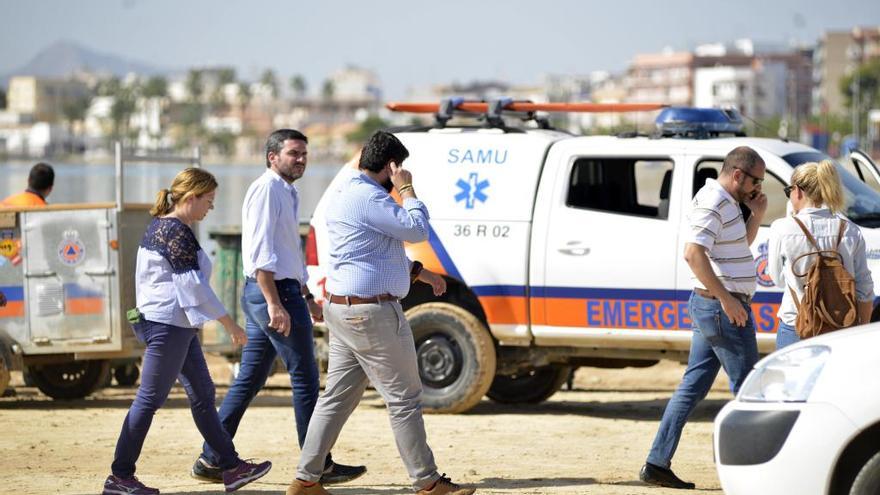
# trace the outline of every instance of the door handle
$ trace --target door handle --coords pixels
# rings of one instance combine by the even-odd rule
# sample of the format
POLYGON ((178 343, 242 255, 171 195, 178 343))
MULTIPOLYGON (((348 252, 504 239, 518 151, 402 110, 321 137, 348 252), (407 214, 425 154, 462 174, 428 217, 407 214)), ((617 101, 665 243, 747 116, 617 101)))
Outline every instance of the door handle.
POLYGON ((111 276, 115 274, 115 271, 111 269, 105 269, 103 270, 90 270, 84 271, 85 275, 92 276, 111 276))
POLYGON ((52 277, 56 276, 56 272, 49 270, 51 271, 37 272, 29 272, 25 274, 26 277, 37 278, 45 278, 52 277))
POLYGON ((581 241, 568 241, 564 247, 557 249, 560 253, 572 256, 583 256, 587 255, 592 251, 589 247, 581 245, 581 241))

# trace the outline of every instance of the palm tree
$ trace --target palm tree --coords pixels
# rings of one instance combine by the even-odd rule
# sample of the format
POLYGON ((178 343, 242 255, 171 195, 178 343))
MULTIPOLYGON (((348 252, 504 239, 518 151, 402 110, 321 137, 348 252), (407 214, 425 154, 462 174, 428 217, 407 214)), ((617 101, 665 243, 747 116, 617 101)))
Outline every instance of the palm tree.
POLYGON ((276 98, 278 93, 278 88, 277 77, 272 69, 266 69, 262 74, 260 80, 261 84, 270 87, 271 97, 276 98))
POLYGON ((204 91, 204 83, 202 79, 202 70, 191 69, 188 73, 186 85, 191 101, 199 101, 204 91))
POLYGON ((322 91, 322 97, 328 101, 333 99, 335 91, 335 86, 332 80, 325 80, 323 84, 322 91))
POLYGON ((156 97, 163 98, 167 96, 167 80, 161 76, 151 76, 141 88, 141 94, 146 98, 154 98, 156 97))
POLYGON ((304 78, 298 74, 291 77, 289 83, 294 95, 294 99, 302 99, 305 95, 307 89, 307 85, 304 78))

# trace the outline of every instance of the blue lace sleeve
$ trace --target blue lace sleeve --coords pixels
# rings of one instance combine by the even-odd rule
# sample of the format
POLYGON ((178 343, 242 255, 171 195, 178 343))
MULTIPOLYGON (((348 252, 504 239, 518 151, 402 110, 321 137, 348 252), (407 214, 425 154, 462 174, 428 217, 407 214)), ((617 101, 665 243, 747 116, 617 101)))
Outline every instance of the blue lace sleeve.
POLYGON ((198 252, 201 248, 192 230, 177 218, 155 218, 149 226, 141 242, 141 247, 158 253, 169 262, 173 273, 178 274, 190 271, 198 271, 200 267, 198 261, 198 252))

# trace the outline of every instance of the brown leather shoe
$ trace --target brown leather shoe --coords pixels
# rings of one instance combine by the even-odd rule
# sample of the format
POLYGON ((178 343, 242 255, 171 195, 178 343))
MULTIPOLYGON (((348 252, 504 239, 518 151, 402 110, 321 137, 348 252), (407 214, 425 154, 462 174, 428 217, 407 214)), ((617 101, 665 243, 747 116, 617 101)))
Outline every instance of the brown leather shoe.
POLYGON ((307 487, 300 479, 294 479, 286 490, 286 495, 332 495, 326 489, 325 490, 319 482, 315 484, 307 487))
POLYGON ((417 492, 417 495, 471 495, 477 490, 474 488, 465 488, 452 482, 444 473, 435 483, 430 489, 423 489, 417 492))

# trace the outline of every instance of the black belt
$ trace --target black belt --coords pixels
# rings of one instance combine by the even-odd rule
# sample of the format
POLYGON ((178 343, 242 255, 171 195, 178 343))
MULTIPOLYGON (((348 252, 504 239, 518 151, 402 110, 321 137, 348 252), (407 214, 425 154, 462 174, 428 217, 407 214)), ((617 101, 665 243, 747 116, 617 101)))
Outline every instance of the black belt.
MULTIPOLYGON (((751 302, 752 296, 743 293, 733 292, 729 293, 743 303, 748 305, 752 303, 751 302)), ((713 295, 707 290, 699 288, 693 288, 694 292, 698 295, 705 298, 712 299, 719 299, 713 295)))

